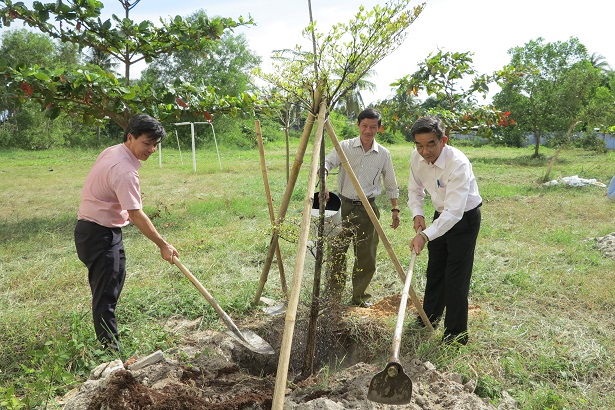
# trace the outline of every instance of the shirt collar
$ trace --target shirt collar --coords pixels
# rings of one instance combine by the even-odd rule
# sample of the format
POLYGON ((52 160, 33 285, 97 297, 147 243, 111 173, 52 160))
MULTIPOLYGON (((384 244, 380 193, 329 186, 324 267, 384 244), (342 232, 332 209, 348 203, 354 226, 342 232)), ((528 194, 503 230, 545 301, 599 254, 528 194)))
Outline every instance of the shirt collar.
MULTIPOLYGON (((358 147, 362 149, 362 143, 360 139, 360 137, 356 137, 353 144, 353 147, 356 148, 358 147)), ((376 141, 375 139, 374 139, 371 150, 366 152, 375 151, 377 154, 379 151, 379 145, 376 141)))
POLYGON ((440 154, 436 160, 433 164, 428 163, 416 150, 416 153, 419 157, 419 161, 424 163, 428 165, 429 166, 435 166, 439 168, 444 169, 446 164, 446 154, 450 148, 449 147, 448 145, 445 145, 440 153, 440 154))
POLYGON ((123 143, 119 145, 121 145, 125 151, 125 153, 130 160, 132 164, 136 169, 140 168, 142 164, 140 160, 137 158, 135 156, 129 148, 123 143))

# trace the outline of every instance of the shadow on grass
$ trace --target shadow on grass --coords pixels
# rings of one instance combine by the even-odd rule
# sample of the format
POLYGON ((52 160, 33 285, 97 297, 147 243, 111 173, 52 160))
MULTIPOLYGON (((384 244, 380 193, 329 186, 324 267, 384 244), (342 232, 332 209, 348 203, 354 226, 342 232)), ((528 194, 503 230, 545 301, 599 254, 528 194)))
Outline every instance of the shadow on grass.
POLYGON ((61 216, 49 218, 33 217, 33 218, 7 222, 0 222, 0 244, 5 244, 26 241, 32 241, 32 239, 42 235, 51 235, 70 236, 72 239, 74 228, 77 220, 73 214, 67 214, 61 216))
MULTIPOLYGON (((72 242, 74 235, 74 230, 77 220, 75 213, 70 212, 65 214, 52 217, 36 217, 14 221, 5 222, 5 221, 0 222, 0 245, 18 242, 27 242, 39 237, 57 236, 67 238, 72 242)), ((153 216, 152 219, 156 219, 159 225, 165 225, 165 234, 172 230, 182 230, 181 224, 173 223, 167 223, 171 220, 153 216)))

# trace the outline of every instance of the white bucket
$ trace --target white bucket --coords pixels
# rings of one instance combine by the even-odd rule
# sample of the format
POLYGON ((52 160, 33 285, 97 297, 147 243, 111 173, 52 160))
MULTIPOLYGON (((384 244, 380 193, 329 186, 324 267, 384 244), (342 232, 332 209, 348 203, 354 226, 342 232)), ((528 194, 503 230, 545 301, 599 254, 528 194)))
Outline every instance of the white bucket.
MULTIPOLYGON (((341 199, 335 194, 330 191, 328 201, 326 202, 324 215, 325 219, 324 236, 332 236, 337 235, 341 229, 342 224, 341 209, 341 199)), ((315 192, 311 214, 313 220, 312 225, 313 236, 317 236, 317 223, 319 215, 319 192, 315 192)))

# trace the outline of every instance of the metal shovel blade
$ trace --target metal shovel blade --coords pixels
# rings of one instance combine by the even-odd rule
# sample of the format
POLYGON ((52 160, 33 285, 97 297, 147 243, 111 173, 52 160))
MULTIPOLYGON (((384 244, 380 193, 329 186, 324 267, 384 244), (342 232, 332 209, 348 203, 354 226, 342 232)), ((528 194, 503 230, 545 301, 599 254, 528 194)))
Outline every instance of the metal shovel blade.
POLYGON ((229 330, 229 334, 233 336, 237 340, 245 347, 257 353, 264 354, 274 354, 275 352, 273 348, 265 341, 253 332, 251 331, 243 331, 239 330, 228 314, 224 311, 208 291, 198 280, 181 262, 177 257, 173 256, 173 262, 201 293, 215 310, 218 315, 223 321, 229 330))
POLYGON ((245 347, 257 353, 262 354, 270 355, 276 353, 272 346, 254 332, 253 331, 245 329, 241 331, 241 338, 231 330, 226 331, 227 334, 231 336, 237 341, 245 347))
POLYGON ((412 394, 412 381, 405 373, 401 365, 395 362, 389 362, 383 371, 375 375, 370 383, 367 397, 371 401, 384 404, 397 405, 401 405, 410 403, 412 394))

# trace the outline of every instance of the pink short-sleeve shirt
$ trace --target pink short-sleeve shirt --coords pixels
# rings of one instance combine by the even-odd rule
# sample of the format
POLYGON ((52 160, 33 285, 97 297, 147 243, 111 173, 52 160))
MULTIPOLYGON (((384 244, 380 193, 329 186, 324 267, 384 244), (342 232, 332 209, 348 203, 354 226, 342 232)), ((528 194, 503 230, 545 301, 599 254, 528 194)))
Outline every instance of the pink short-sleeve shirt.
POLYGON ((107 227, 125 227, 129 222, 128 210, 142 209, 142 203, 138 170, 142 164, 123 143, 106 148, 98 157, 87 176, 82 190, 80 207, 78 213, 78 219, 88 220, 107 227))

